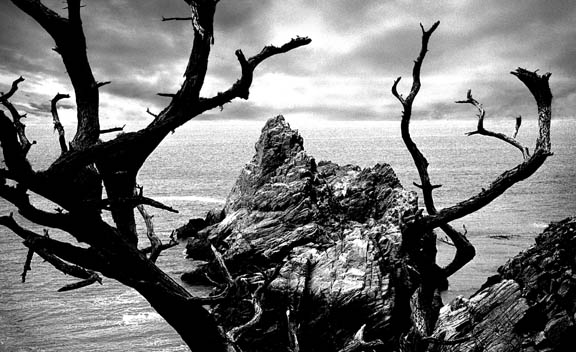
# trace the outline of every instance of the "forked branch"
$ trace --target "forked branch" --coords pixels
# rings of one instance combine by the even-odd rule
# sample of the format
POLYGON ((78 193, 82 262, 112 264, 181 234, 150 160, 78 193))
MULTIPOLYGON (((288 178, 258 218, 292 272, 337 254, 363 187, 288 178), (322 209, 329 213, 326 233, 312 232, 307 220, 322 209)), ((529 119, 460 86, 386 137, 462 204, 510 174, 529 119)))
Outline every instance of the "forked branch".
POLYGON ((37 142, 30 142, 26 135, 25 130, 25 126, 21 120, 26 115, 21 115, 14 106, 9 100, 15 93, 18 89, 18 84, 24 81, 23 76, 21 76, 12 83, 11 88, 9 92, 0 96, 0 102, 7 108, 10 113, 12 117, 12 122, 14 126, 21 148, 23 155, 26 156, 32 145, 37 142))
POLYGON ((77 247, 68 243, 52 239, 47 236, 42 236, 19 225, 11 214, 8 216, 0 216, 0 224, 6 227, 24 240, 25 245, 32 249, 37 253, 44 252, 55 256, 67 262, 77 264, 75 265, 98 271, 105 265, 97 253, 91 249, 77 247))
MULTIPOLYGON (((440 187, 440 185, 433 185, 430 180, 428 169, 429 163, 417 146, 410 134, 410 124, 412 113, 413 102, 419 92, 421 85, 420 75, 423 62, 428 50, 429 39, 440 23, 436 22, 429 30, 425 30, 421 24, 422 34, 422 42, 420 52, 415 62, 412 74, 413 82, 410 92, 406 98, 399 94, 397 86, 401 78, 396 79, 392 87, 392 93, 399 100, 403 106, 403 111, 401 123, 401 132, 403 141, 411 155, 418 172, 421 184, 416 186, 422 190, 424 201, 428 214, 436 214, 437 212, 434 202, 433 194, 433 190, 440 187)), ((443 270, 445 276, 448 277, 457 271, 470 261, 475 255, 475 249, 465 236, 465 235, 459 232, 446 222, 439 226, 451 240, 455 247, 456 251, 454 258, 443 270)), ((413 221, 418 221, 419 217, 415 217, 413 221)))
POLYGON ((54 213, 45 211, 34 206, 30 201, 29 197, 25 188, 19 185, 15 186, 11 186, 7 184, 2 184, 0 187, 0 196, 17 207, 20 214, 28 220, 40 225, 60 229, 66 231, 70 231, 72 224, 69 215, 64 213, 54 213))
POLYGON ((539 119, 539 133, 533 155, 515 167, 503 173, 498 177, 486 188, 477 194, 453 206, 441 210, 436 214, 430 214, 420 219, 420 225, 424 228, 431 229, 456 219, 461 218, 480 209, 491 202, 502 194, 509 188, 518 182, 526 179, 535 173, 545 161, 548 156, 552 155, 551 150, 550 130, 551 118, 551 109, 552 95, 549 86, 549 82, 550 72, 540 76, 535 72, 529 71, 521 68, 511 73, 518 77, 527 87, 534 97, 537 103, 539 119))
POLYGON ((23 82, 24 80, 25 79, 21 76, 12 82, 11 89, 6 93, 1 95, 0 97, 0 101, 5 102, 3 101, 8 101, 17 90, 18 88, 19 83, 23 82))
POLYGON ((94 271, 87 269, 81 265, 86 265, 99 268, 101 264, 91 251, 73 246, 68 244, 51 239, 46 234, 42 236, 24 228, 17 224, 12 216, 2 216, 0 219, 0 224, 5 226, 24 239, 24 244, 29 248, 22 276, 22 282, 25 281, 27 271, 30 270, 30 263, 34 252, 61 272, 84 280, 83 281, 65 286, 58 291, 66 291, 86 286, 95 282, 101 283, 101 278, 94 271), (76 263, 80 265, 73 264, 67 262, 76 263))
MULTIPOLYGON (((157 259, 161 253, 166 247, 164 247, 161 240, 156 234, 154 230, 154 225, 152 220, 153 216, 148 213, 145 208, 143 204, 138 204, 136 207, 141 215, 145 222, 147 236, 150 242, 150 250, 149 260, 155 263, 157 259)), ((135 196, 139 197, 143 197, 143 186, 136 186, 135 196)))
POLYGON ((57 102, 62 99, 71 97, 67 94, 57 93, 55 97, 51 101, 51 111, 53 119, 54 129, 58 132, 59 136, 59 142, 62 154, 66 153, 68 150, 65 137, 65 131, 63 126, 60 121, 57 109, 57 102))
POLYGON ((223 105, 231 101, 236 98, 249 99, 249 90, 253 80, 253 73, 257 66, 263 61, 272 56, 287 52, 310 43, 311 39, 307 37, 296 37, 279 47, 270 45, 263 48, 261 52, 250 58, 246 59, 242 51, 238 49, 235 53, 240 64, 242 73, 240 78, 226 91, 219 93, 215 96, 201 101, 201 110, 206 111, 223 105))
POLYGON ((463 104, 470 104, 477 108, 478 112, 478 119, 477 130, 467 133, 468 136, 478 134, 496 138, 501 140, 519 149, 522 153, 524 160, 528 159, 530 155, 529 149, 521 144, 518 140, 515 139, 520 127, 521 123, 521 117, 516 118, 516 123, 515 132, 513 137, 508 136, 502 133, 495 132, 484 129, 484 120, 486 112, 482 105, 477 100, 473 98, 471 91, 472 90, 468 90, 466 100, 455 101, 456 103, 463 104))
POLYGON ((88 59, 86 49, 86 40, 83 30, 80 15, 80 0, 68 0, 68 18, 64 18, 54 11, 44 5, 38 0, 12 0, 13 3, 39 23, 54 40, 56 46, 54 50, 61 55, 67 73, 74 88, 76 100, 78 128, 71 144, 79 148, 84 148, 97 142, 99 137, 99 118, 98 114, 99 102, 98 84, 94 78, 88 59))

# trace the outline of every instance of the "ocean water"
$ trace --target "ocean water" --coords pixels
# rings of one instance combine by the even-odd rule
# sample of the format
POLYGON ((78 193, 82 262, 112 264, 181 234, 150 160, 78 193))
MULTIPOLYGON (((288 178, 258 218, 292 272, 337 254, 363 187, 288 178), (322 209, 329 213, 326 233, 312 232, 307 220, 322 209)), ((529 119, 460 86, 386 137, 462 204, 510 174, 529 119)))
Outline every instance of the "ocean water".
MULTIPOLYGON (((178 336, 148 305, 136 292, 104 277, 104 283, 65 293, 57 293, 57 289, 75 280, 60 273, 35 256, 26 283, 20 283, 20 276, 27 251, 19 238, 5 229, 0 227, 0 351, 187 351, 178 336)), ((450 279, 450 296, 467 295, 473 292, 509 258, 532 244, 535 236, 544 229, 547 223, 576 215, 576 119, 552 121, 553 155, 533 177, 516 185, 501 197, 485 208, 455 223, 457 227, 466 226, 470 240, 476 245, 478 254, 474 261, 450 279)), ((139 183, 144 185, 144 194, 180 210, 179 214, 164 213, 156 209, 148 209, 154 216, 156 231, 166 239, 173 229, 185 223, 189 217, 203 216, 208 210, 222 205, 242 166, 250 160, 264 121, 200 121, 193 121, 170 135, 151 156, 139 175, 139 183)), ((476 121, 419 121, 412 123, 413 137, 430 162, 429 171, 433 182, 444 185, 434 193, 438 207, 447 206, 471 196, 490 183, 495 177, 521 160, 521 153, 502 142, 479 136, 466 137, 464 133, 474 129, 476 121)), ((342 164, 356 164, 366 167, 385 162, 392 165, 403 185, 410 190, 417 190, 411 183, 418 180, 416 171, 400 137, 399 122, 323 121, 292 120, 287 117, 292 127, 298 129, 304 138, 306 151, 318 160, 330 160, 342 164)), ((28 136, 38 142, 29 155, 37 169, 45 168, 57 154, 57 138, 49 126, 29 123, 28 136)), ((191 264, 183 256, 183 245, 163 253, 158 262, 161 267, 176 278, 191 264)), ((524 143, 533 147, 536 134, 536 121, 524 121, 519 138, 524 143)), ((514 120, 488 120, 486 128, 510 133, 513 129, 514 120)), ((439 261, 446 262, 450 258, 452 247, 439 243, 439 261)), ((5 214, 15 210, 0 199, 0 213, 5 214)), ((52 233, 53 237, 67 239, 64 234, 52 233)))

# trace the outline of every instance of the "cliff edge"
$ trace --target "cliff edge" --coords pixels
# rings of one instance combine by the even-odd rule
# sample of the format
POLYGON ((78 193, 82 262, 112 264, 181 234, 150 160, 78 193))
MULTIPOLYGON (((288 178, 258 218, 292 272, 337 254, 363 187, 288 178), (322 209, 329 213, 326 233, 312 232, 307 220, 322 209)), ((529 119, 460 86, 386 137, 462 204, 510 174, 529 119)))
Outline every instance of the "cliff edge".
POLYGON ((429 351, 474 351, 499 352, 574 351, 574 338, 576 331, 576 216, 550 225, 544 232, 537 236, 535 245, 510 260, 498 270, 498 274, 488 279, 481 289, 468 299, 456 299, 442 309, 433 337, 441 340, 462 342, 453 344, 432 346, 429 351))

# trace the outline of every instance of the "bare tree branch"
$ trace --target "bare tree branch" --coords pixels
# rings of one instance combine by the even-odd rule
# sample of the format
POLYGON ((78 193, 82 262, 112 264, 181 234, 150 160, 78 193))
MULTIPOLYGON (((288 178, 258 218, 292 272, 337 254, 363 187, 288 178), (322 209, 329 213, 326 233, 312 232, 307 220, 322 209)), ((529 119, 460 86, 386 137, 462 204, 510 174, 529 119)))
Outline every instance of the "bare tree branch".
POLYGON ((107 129, 100 130, 100 134, 103 134, 117 132, 122 132, 126 126, 125 124, 121 127, 115 127, 107 129))
POLYGON ((544 162, 548 156, 552 155, 551 150, 550 132, 552 95, 549 86, 549 78, 551 74, 547 73, 541 76, 534 72, 529 71, 521 68, 511 73, 518 77, 527 87, 534 97, 537 103, 539 119, 539 134, 534 152, 529 158, 513 168, 504 172, 498 177, 486 188, 477 194, 455 205, 441 210, 436 214, 430 214, 421 218, 419 226, 427 229, 431 229, 467 215, 480 209, 501 195, 509 188, 515 184, 531 176, 544 162))
POLYGON ((36 143, 35 141, 31 142, 28 139, 25 133, 25 125, 21 122, 21 118, 25 117, 25 115, 21 115, 14 106, 9 100, 15 93, 18 89, 19 83, 23 82, 24 78, 21 76, 12 82, 11 88, 9 92, 0 96, 0 102, 7 108, 11 115, 12 119, 21 147, 24 156, 27 154, 32 145, 36 143))
POLYGON ((25 125, 21 122, 21 118, 25 117, 27 115, 20 115, 16 109, 9 101, 5 100, 6 101, 2 101, 3 105, 11 112, 13 122, 21 147, 24 157, 28 153, 32 145, 37 143, 34 141, 30 142, 26 135, 25 130, 25 125))
POLYGON ((59 289, 58 292, 62 292, 74 290, 91 285, 92 284, 97 282, 101 284, 102 284, 102 280, 99 275, 95 274, 97 273, 92 273, 92 275, 88 278, 84 280, 74 283, 66 285, 59 289))
MULTIPOLYGON (((420 53, 414 64, 413 73, 413 83, 410 92, 405 99, 398 93, 397 86, 401 78, 397 78, 392 87, 392 94, 399 100, 403 106, 403 111, 401 123, 401 128, 402 138, 407 148, 411 155, 418 172, 421 181, 421 185, 417 185, 422 191, 426 209, 429 214, 436 214, 437 211, 434 203, 433 194, 433 190, 440 187, 440 185, 433 185, 430 180, 428 169, 429 163, 412 139, 409 131, 413 102, 420 89, 421 85, 420 74, 423 61, 428 50, 428 43, 431 36, 438 26, 440 22, 436 22, 429 30, 425 30, 421 24, 422 34, 422 41, 420 53)), ((447 222, 440 225, 441 228, 451 240, 456 248, 456 252, 454 258, 444 269, 444 274, 447 278, 457 271, 472 259, 475 255, 475 249, 465 236, 456 230, 447 222)))
POLYGON ((31 270, 31 262, 33 257, 34 251, 31 249, 29 249, 27 255, 23 270, 22 274, 21 275, 22 283, 25 283, 26 279, 27 272, 31 270))
POLYGON ((99 256, 93 250, 77 247, 70 244, 52 239, 46 236, 42 236, 24 228, 17 224, 12 215, 8 216, 0 216, 0 224, 6 227, 19 236, 24 239, 24 244, 28 247, 32 249, 44 259, 48 261, 61 271, 69 270, 65 273, 84 279, 90 278, 91 274, 86 276, 86 267, 94 270, 98 270, 102 268, 103 264, 99 256), (62 262, 64 260, 77 265, 72 265, 62 262), (83 270, 77 270, 78 268, 83 270))
POLYGON ((522 153, 524 160, 528 159, 530 155, 528 148, 524 146, 515 139, 515 137, 518 132, 521 122, 521 118, 517 118, 516 123, 516 127, 514 137, 510 137, 502 133, 493 132, 485 129, 483 124, 486 112, 482 105, 475 99, 472 96, 471 90, 468 90, 467 95, 467 99, 465 100, 456 101, 456 103, 463 104, 470 104, 477 108, 478 112, 478 119, 477 130, 467 133, 468 136, 478 134, 496 138, 501 140, 519 149, 522 153))
POLYGON ((520 115, 516 118, 516 122, 515 129, 514 133, 512 137, 513 138, 515 139, 517 137, 519 130, 521 126, 522 121, 522 117, 520 115))
POLYGON ((57 106, 57 102, 62 99, 71 97, 67 94, 63 94, 57 93, 55 97, 51 101, 51 111, 53 119, 54 129, 58 132, 59 136, 59 142, 62 154, 66 153, 68 150, 65 137, 65 131, 61 123, 58 115, 57 106))
POLYGON ((99 136, 99 118, 98 114, 99 104, 98 87, 89 64, 86 51, 86 42, 80 17, 80 0, 68 0, 68 19, 64 18, 45 6, 39 0, 12 0, 13 3, 39 23, 52 37, 56 44, 55 51, 60 54, 75 91, 78 123, 77 131, 72 141, 72 145, 78 150, 97 143, 99 136))
POLYGON ((248 59, 247 60, 241 50, 236 50, 236 55, 241 66, 242 70, 241 78, 236 81, 228 90, 222 92, 211 98, 201 100, 200 108, 203 112, 223 105, 231 101, 236 98, 248 99, 249 95, 249 89, 252 83, 253 77, 253 72, 260 63, 270 57, 278 54, 287 52, 310 43, 312 39, 305 37, 297 37, 279 47, 273 46, 265 46, 260 53, 248 59))
POLYGON ((19 83, 23 82, 24 80, 25 79, 21 76, 12 82, 11 88, 9 92, 1 95, 0 97, 0 101, 8 101, 17 90, 18 88, 19 83))
POLYGON ((160 209, 175 213, 179 211, 171 207, 163 204, 153 199, 142 196, 135 196, 123 198, 112 199, 103 199, 99 202, 98 207, 102 209, 107 209, 109 210, 119 206, 129 206, 133 208, 137 207, 139 205, 148 205, 160 209))
POLYGON ((97 89, 98 88, 100 88, 106 85, 111 84, 111 81, 105 81, 101 82, 96 82, 97 89))
POLYGON ((4 111, 0 110, 0 140, 2 147, 2 151, 4 155, 4 161, 9 170, 13 173, 26 178, 34 174, 34 173, 26 157, 25 151, 18 138, 18 132, 12 121, 5 115, 4 111))
POLYGON ((189 21, 193 19, 193 17, 166 17, 162 16, 162 21, 189 21))
POLYGON ((15 187, 4 184, 0 185, 0 196, 17 207, 20 214, 30 221, 38 224, 44 226, 61 229, 65 231, 70 231, 72 227, 71 221, 68 214, 60 213, 51 213, 34 207, 30 202, 29 197, 24 188, 17 186, 15 187))
POLYGON ((149 108, 147 108, 146 112, 150 115, 154 117, 155 118, 159 117, 158 116, 158 115, 151 112, 149 108))
POLYGON ((177 96, 177 94, 173 93, 157 93, 158 96, 165 97, 173 98, 177 96))
POLYGON ((161 252, 162 243, 158 236, 155 233, 153 224, 152 220, 153 216, 149 215, 142 204, 136 206, 139 212, 143 218, 145 222, 146 228, 147 229, 146 233, 151 245, 151 249, 149 259, 155 263, 161 252))
MULTIPOLYGON (((152 220, 153 216, 149 215, 148 213, 142 204, 139 204, 136 206, 143 219, 144 219, 147 231, 146 233, 148 238, 150 242, 150 251, 149 260, 155 263, 161 252, 162 248, 162 242, 159 237, 155 234, 154 227, 152 220)), ((143 197, 143 187, 138 185, 135 192, 135 196, 139 197, 143 197)))

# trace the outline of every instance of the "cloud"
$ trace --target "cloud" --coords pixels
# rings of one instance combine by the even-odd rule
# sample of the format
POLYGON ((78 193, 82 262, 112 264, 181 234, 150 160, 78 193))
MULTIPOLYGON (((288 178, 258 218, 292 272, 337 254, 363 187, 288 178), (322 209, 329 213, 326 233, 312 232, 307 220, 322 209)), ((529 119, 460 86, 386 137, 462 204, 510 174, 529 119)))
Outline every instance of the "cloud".
MULTIPOLYGON (((389 93, 393 79, 403 75, 400 91, 407 92, 410 86, 412 64, 420 48, 420 22, 427 28, 438 19, 442 23, 432 38, 422 73, 423 88, 416 102, 415 117, 428 118, 467 116, 452 101, 462 98, 470 88, 494 116, 506 116, 517 113, 534 115, 533 101, 524 87, 509 72, 519 66, 553 72, 551 81, 558 115, 569 116, 576 109, 576 2, 569 0, 542 1, 534 0, 472 0, 424 1, 402 0, 320 0, 312 2, 304 0, 267 1, 255 0, 224 0, 219 3, 215 19, 215 39, 203 94, 209 96, 228 88, 241 74, 233 51, 240 48, 249 57, 269 44, 280 45, 296 35, 312 37, 313 42, 309 46, 266 60, 257 70, 249 101, 236 101, 225 106, 224 111, 209 112, 206 118, 264 118, 279 113, 308 114, 314 118, 347 118, 386 119, 399 117, 400 105, 389 93)), ((188 22, 162 22, 161 17, 190 16, 184 1, 153 1, 103 0, 89 3, 83 10, 83 19, 88 45, 88 53, 96 80, 113 82, 102 89, 102 118, 114 121, 147 120, 146 108, 159 112, 168 102, 155 93, 176 91, 181 83, 193 36, 188 22)), ((57 91, 73 93, 59 56, 52 51, 53 41, 40 27, 7 0, 0 4, 0 22, 2 26, 0 41, 0 89, 6 89, 14 78, 23 75, 28 79, 16 99, 34 99, 32 104, 24 104, 31 112, 45 110, 45 104, 57 91)), ((60 0, 46 0, 45 4, 65 15, 60 0)))

